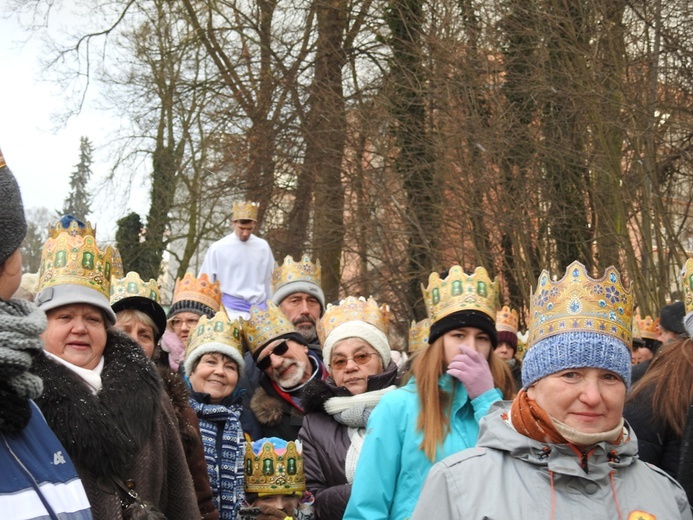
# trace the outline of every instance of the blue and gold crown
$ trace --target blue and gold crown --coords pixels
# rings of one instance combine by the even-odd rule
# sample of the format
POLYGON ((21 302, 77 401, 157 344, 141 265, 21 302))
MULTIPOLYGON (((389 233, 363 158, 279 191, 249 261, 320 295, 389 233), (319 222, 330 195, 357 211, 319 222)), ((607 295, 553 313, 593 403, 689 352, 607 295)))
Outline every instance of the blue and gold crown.
POLYGON ((255 202, 238 201, 233 203, 232 218, 234 220, 250 220, 257 221, 257 217, 259 208, 259 203, 255 202))
POLYGON ((89 221, 83 222, 83 223, 78 220, 73 218, 66 228, 60 220, 49 229, 49 238, 57 238, 62 233, 66 233, 72 236, 84 236, 89 235, 95 238, 96 234, 96 227, 92 227, 92 225, 89 221), (81 222, 83 226, 80 226, 81 222))
POLYGON ((111 278, 113 274, 113 264, 114 248, 107 246, 104 250, 99 249, 92 234, 78 234, 72 235, 67 232, 63 232, 54 237, 49 237, 43 246, 39 276, 39 291, 58 285, 73 284, 83 286, 97 291, 109 301, 111 288, 111 278))
POLYGON ((538 342, 548 337, 567 332, 586 332, 599 333, 611 336, 630 346, 632 341, 633 301, 630 287, 624 288, 619 274, 613 266, 607 268, 601 279, 593 279, 587 274, 585 266, 576 261, 569 265, 563 278, 558 281, 551 280, 549 273, 545 270, 541 273, 536 291, 531 297, 530 306, 529 349, 538 342))
POLYGON ((499 304, 500 285, 497 279, 491 280, 485 268, 477 267, 473 274, 466 274, 459 264, 451 267, 445 279, 441 279, 439 274, 435 272, 430 275, 427 289, 422 286, 423 295, 429 319, 434 323, 451 314, 460 311, 472 310, 482 312, 495 321, 499 304))
POLYGON ((220 353, 234 360, 242 370, 244 366, 243 353, 243 346, 241 332, 241 323, 237 320, 231 321, 223 308, 210 319, 205 316, 201 317, 196 328, 191 332, 188 342, 185 358, 185 369, 187 374, 191 373, 194 362, 206 353, 220 353))
POLYGON ((254 357, 259 351, 259 349, 274 339, 285 334, 296 332, 295 326, 272 301, 267 301, 267 310, 263 310, 253 304, 249 312, 250 316, 248 320, 242 320, 242 332, 247 346, 254 357))
POLYGON ((306 489, 306 485, 301 441, 291 441, 287 442, 277 438, 269 438, 247 443, 244 460, 245 474, 245 483, 244 488, 246 493, 260 493, 270 495, 296 494, 301 496, 306 489))
POLYGON ((152 279, 145 283, 141 278, 138 273, 131 271, 125 277, 117 279, 113 276, 111 287, 111 292, 110 301, 111 305, 123 299, 138 296, 150 299, 159 304, 161 303, 160 292, 156 280, 152 279))
POLYGON ((386 304, 379 306, 373 298, 355 297, 351 296, 342 300, 336 305, 328 304, 323 316, 319 321, 316 328, 321 345, 325 345, 327 338, 332 331, 340 325, 348 322, 357 321, 368 323, 387 335, 389 322, 389 306, 386 304))
POLYGON ((276 262, 271 277, 271 284, 273 293, 285 285, 295 282, 308 282, 320 286, 321 280, 321 269, 319 260, 316 260, 316 264, 312 263, 309 255, 303 255, 300 261, 296 262, 291 256, 286 256, 282 265, 280 267, 276 262))
POLYGON ((408 350, 410 354, 429 345, 430 321, 429 319, 425 319, 418 322, 412 321, 409 331, 409 337, 408 350))

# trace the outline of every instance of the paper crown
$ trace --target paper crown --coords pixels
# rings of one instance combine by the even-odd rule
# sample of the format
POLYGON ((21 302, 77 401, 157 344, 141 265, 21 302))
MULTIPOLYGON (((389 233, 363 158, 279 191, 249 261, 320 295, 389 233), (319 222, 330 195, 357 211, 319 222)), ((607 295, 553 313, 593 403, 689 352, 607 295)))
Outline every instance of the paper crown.
POLYGON ((92 227, 92 225, 89 221, 83 222, 83 226, 80 226, 80 221, 74 219, 69 221, 69 223, 66 228, 61 221, 56 222, 53 226, 49 228, 49 238, 57 238, 58 235, 65 232, 71 236, 84 236, 89 235, 95 238, 96 234, 96 227, 92 227))
POLYGON ((378 306, 377 302, 370 296, 367 300, 363 297, 355 297, 351 296, 341 301, 336 305, 328 304, 324 314, 318 323, 316 328, 321 345, 325 345, 326 339, 335 328, 345 323, 355 321, 362 321, 374 326, 386 335, 388 334, 389 316, 389 306, 385 304, 378 306))
POLYGON ((71 235, 64 231, 55 237, 49 237, 43 246, 39 274, 39 291, 54 286, 72 284, 83 286, 98 291, 109 301, 111 288, 111 278, 113 274, 113 262, 114 248, 108 246, 102 250, 98 248, 94 236, 90 234, 80 235, 71 235))
POLYGON ((319 259, 314 265, 311 261, 309 255, 304 255, 298 263, 290 256, 286 256, 282 265, 280 267, 276 262, 271 277, 271 284, 273 293, 282 287, 290 283, 302 281, 313 283, 319 287, 321 282, 321 269, 319 259))
POLYGON ((250 316, 248 320, 242 320, 242 332, 247 346, 253 355, 263 346, 272 340, 287 333, 295 333, 296 330, 293 324, 284 314, 274 302, 268 301, 266 310, 263 310, 258 307, 253 305, 249 312, 250 316))
POLYGON ((233 203, 233 220, 251 220, 256 221, 259 207, 259 203, 242 201, 238 201, 233 203))
POLYGON ((659 323, 659 318, 654 319, 649 315, 642 319, 638 312, 633 318, 633 337, 635 338, 656 340, 658 335, 657 327, 659 323), (639 334, 640 335, 636 335, 636 328, 639 334))
POLYGON ((540 340, 559 334, 569 332, 588 332, 605 334, 617 338, 630 347, 632 340, 633 302, 630 287, 626 288, 622 285, 619 273, 613 266, 608 267, 601 279, 593 279, 587 274, 585 266, 576 260, 567 267, 565 275, 558 281, 553 281, 546 270, 542 271, 536 291, 531 297, 530 304, 529 349, 540 340))
POLYGON ((528 344, 529 335, 529 331, 525 331, 524 333, 520 332, 517 333, 518 341, 517 351, 515 358, 522 360, 523 357, 527 350, 528 344))
POLYGON ((243 365, 243 347, 241 333, 241 323, 237 320, 231 321, 223 308, 211 319, 204 315, 200 319, 197 325, 190 335, 185 357, 185 365, 186 373, 191 374, 193 362, 206 353, 219 352, 227 356, 237 362, 242 369, 243 365))
POLYGON ((693 311, 693 258, 688 258, 682 269, 681 276, 681 281, 684 293, 684 297, 685 313, 687 314, 693 311))
POLYGON ((477 267, 473 274, 466 274, 459 265, 451 267, 446 278, 442 280, 437 272, 432 273, 429 277, 428 289, 422 286, 423 295, 429 317, 433 323, 457 311, 471 310, 483 312, 495 321, 499 303, 499 297, 500 285, 497 279, 491 280, 485 268, 477 267))
POLYGON ((508 331, 517 334, 519 325, 519 321, 518 312, 514 309, 511 310, 508 306, 503 306, 496 316, 496 327, 497 331, 508 331))
POLYGON ((174 290, 172 301, 172 305, 180 301, 187 300, 191 300, 205 305, 210 308, 215 312, 219 311, 221 304, 221 293, 219 280, 211 283, 207 274, 203 274, 197 279, 192 273, 186 273, 182 279, 177 279, 174 290))
POLYGON ((114 275, 112 279, 110 301, 111 305, 123 299, 138 296, 150 299, 159 304, 161 303, 160 292, 156 280, 152 279, 145 283, 141 278, 138 273, 131 271, 125 277, 116 279, 114 275))
POLYGON ((429 335, 430 331, 430 319, 425 319, 418 322, 412 321, 409 331, 409 338, 408 349, 409 353, 412 353, 423 348, 428 346, 429 335))
POLYGON ((297 493, 300 497, 306 488, 301 441, 295 441, 287 442, 277 438, 269 438, 247 443, 245 454, 245 493, 260 493, 272 495, 289 494, 297 493))

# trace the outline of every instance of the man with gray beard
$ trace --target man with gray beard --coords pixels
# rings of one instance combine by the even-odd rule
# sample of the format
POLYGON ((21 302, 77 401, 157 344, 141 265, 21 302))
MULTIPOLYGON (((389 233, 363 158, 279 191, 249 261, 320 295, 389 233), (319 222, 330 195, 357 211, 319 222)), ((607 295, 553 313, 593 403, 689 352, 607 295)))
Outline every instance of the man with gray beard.
POLYGON ((243 320, 243 334, 247 348, 257 369, 261 372, 258 384, 250 403, 250 408, 263 430, 263 437, 278 437, 288 441, 296 438, 301 427, 304 414, 303 403, 303 391, 306 384, 313 379, 325 379, 328 374, 319 356, 311 349, 303 335, 298 332, 293 324, 271 300, 266 311, 254 306, 250 309, 250 320, 243 320))

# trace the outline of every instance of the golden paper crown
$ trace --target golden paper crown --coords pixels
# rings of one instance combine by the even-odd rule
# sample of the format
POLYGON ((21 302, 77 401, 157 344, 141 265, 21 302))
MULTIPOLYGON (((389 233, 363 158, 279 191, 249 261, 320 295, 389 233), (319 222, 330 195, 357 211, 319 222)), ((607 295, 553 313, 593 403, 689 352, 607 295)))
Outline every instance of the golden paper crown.
POLYGON ((218 280, 212 283, 207 274, 202 274, 199 279, 190 273, 186 273, 182 279, 177 279, 174 290, 172 301, 172 305, 180 301, 187 300, 195 301, 203 304, 210 308, 216 313, 221 307, 221 295, 220 284, 218 280))
POLYGON ((693 258, 688 258, 682 269, 681 276, 681 282, 683 287, 684 295, 685 312, 687 314, 693 311, 693 258))
POLYGON ((430 323, 430 319, 425 319, 418 322, 412 321, 409 331, 408 353, 412 353, 429 345, 430 323))
POLYGON ((446 278, 442 280, 437 272, 432 273, 429 277, 428 289, 422 286, 423 295, 429 317, 432 324, 453 313, 466 310, 480 311, 486 314, 494 321, 499 307, 499 299, 500 285, 496 277, 492 282, 485 268, 477 267, 472 275, 466 274, 459 265, 451 267, 446 278))
POLYGON ((497 312, 496 321, 496 327, 497 331, 508 331, 517 334, 519 325, 519 321, 518 312, 514 309, 511 310, 508 306, 503 306, 501 310, 497 312))
POLYGON ((309 255, 304 255, 298 263, 290 255, 285 257, 283 264, 279 267, 277 262, 271 276, 272 293, 273 293, 283 286, 293 282, 302 281, 313 283, 319 287, 321 282, 321 269, 319 259, 314 265, 311 261, 309 255))
POLYGON ((125 277, 123 262, 120 252, 117 248, 113 247, 113 251, 112 268, 111 272, 112 278, 117 278, 117 279, 125 277))
POLYGON ((334 329, 345 323, 355 321, 362 321, 374 326, 387 335, 389 322, 389 307, 385 304, 379 307, 377 303, 371 296, 367 300, 363 297, 356 297, 350 296, 343 300, 337 305, 328 304, 323 317, 318 321, 317 332, 321 344, 324 345, 327 338, 334 329))
MULTIPOLYGON (((286 444, 286 448, 281 449, 275 448, 270 439, 263 443, 264 439, 254 442, 247 442, 245 454, 245 481, 244 488, 246 493, 260 493, 274 495, 295 493, 301 496, 306 488, 301 441, 291 441, 286 444), (255 452, 252 445, 262 444, 259 451, 255 452)), ((274 441, 282 442, 280 438, 274 441)))
POLYGON ((518 340, 516 356, 515 357, 521 361, 528 348, 529 331, 525 331, 524 333, 520 332, 517 333, 518 340))
POLYGON ((257 216, 259 207, 259 203, 242 201, 238 201, 233 203, 233 220, 250 220, 257 221, 257 216))
POLYGON ((249 320, 242 320, 242 332, 248 348, 254 356, 258 349, 277 337, 289 333, 296 332, 294 325, 284 314, 274 302, 268 300, 267 305, 267 310, 263 310, 258 307, 253 305, 249 311, 250 315, 249 320))
POLYGON ((203 315, 189 337, 185 358, 185 367, 188 374, 192 369, 193 361, 208 352, 219 352, 236 361, 242 368, 243 364, 243 347, 241 333, 241 323, 237 320, 231 321, 223 308, 210 319, 203 315), (205 345, 212 345, 209 349, 197 349, 205 345))
POLYGON ((636 313, 633 319, 633 337, 638 338, 656 340, 658 335, 657 327, 659 323, 659 318, 655 319, 648 315, 645 318, 641 318, 640 314, 636 313), (636 337, 635 330, 637 329, 640 335, 636 337))
POLYGON ((112 280, 110 301, 111 305, 125 298, 140 296, 150 299, 160 304, 161 300, 158 286, 156 280, 152 279, 145 283, 141 278, 138 273, 131 271, 125 277, 117 279, 113 275, 112 280))
POLYGON ((95 290, 104 295, 107 301, 110 297, 110 292, 112 272, 112 261, 114 250, 109 246, 102 250, 98 248, 94 236, 89 234, 73 236, 65 232, 59 234, 54 238, 48 238, 43 247, 39 275, 39 291, 56 285, 74 284, 84 286, 95 290))
POLYGON ((613 266, 608 267, 601 279, 593 279, 587 274, 585 266, 576 260, 568 266, 562 280, 552 281, 546 269, 541 273, 536 291, 531 297, 530 306, 529 348, 541 340, 554 335, 567 332, 589 332, 605 334, 617 338, 630 347, 632 343, 633 302, 630 287, 626 288, 622 285, 619 273, 613 266))
POLYGON ((96 228, 88 221, 84 222, 84 227, 80 227, 77 220, 71 220, 67 227, 64 227, 61 221, 59 221, 51 227, 49 229, 49 238, 57 238, 58 235, 65 232, 71 236, 84 236, 89 235, 95 238, 96 234, 96 228))

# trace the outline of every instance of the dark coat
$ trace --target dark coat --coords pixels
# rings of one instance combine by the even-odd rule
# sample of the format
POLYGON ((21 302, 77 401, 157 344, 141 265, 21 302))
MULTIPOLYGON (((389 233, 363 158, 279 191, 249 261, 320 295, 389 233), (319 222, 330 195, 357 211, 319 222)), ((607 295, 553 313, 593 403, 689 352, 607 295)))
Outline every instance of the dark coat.
POLYGON ((164 383, 164 388, 171 401, 175 414, 188 468, 192 476, 198 506, 202 520, 219 520, 219 514, 212 499, 212 493, 197 416, 188 402, 189 393, 187 385, 181 376, 172 372, 168 366, 156 365, 164 383))
POLYGON ((677 477, 679 482, 686 492, 689 502, 693 503, 693 403, 689 408, 687 415, 686 424, 680 447, 680 457, 678 473, 677 477))
MULTIPOLYGON (((264 372, 259 379, 260 386, 256 389, 250 403, 250 408, 261 428, 263 437, 277 437, 289 441, 297 440, 305 413, 298 400, 302 397, 303 391, 294 394, 282 393, 264 372)), ((322 380, 327 376, 326 370, 319 357, 311 351, 308 351, 313 363, 317 365, 318 372, 314 378, 322 380)))
POLYGON ((635 400, 628 400, 625 406, 623 415, 635 432, 638 438, 639 458, 660 468, 676 479, 678 471, 679 460, 680 438, 669 426, 662 422, 654 420, 652 406, 653 388, 649 388, 640 393, 635 400))
POLYGON ((121 333, 109 329, 104 354, 104 366, 101 375, 103 386, 97 395, 93 395, 82 379, 66 367, 44 356, 37 356, 32 370, 44 380, 44 393, 37 401, 48 423, 69 454, 82 480, 96 520, 117 520, 123 518, 119 494, 113 484, 114 478, 134 481, 136 491, 142 499, 151 502, 165 514, 168 520, 187 520, 200 518, 191 476, 186 464, 175 415, 169 399, 163 391, 160 377, 137 343, 121 333))
MULTIPOLYGON (((311 381, 304 391, 306 415, 303 422, 303 426, 298 435, 303 444, 304 465, 307 489, 315 496, 314 508, 316 520, 337 520, 343 517, 351 492, 351 484, 347 483, 345 468, 346 455, 351 443, 348 426, 338 422, 325 412, 324 405, 327 400, 333 397, 353 395, 345 388, 336 386, 332 378, 322 381, 311 381)), ((383 373, 368 378, 367 391, 380 390, 397 383, 397 364, 392 361, 383 373)))

